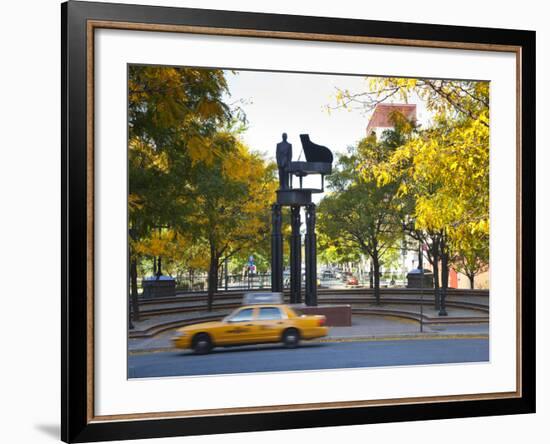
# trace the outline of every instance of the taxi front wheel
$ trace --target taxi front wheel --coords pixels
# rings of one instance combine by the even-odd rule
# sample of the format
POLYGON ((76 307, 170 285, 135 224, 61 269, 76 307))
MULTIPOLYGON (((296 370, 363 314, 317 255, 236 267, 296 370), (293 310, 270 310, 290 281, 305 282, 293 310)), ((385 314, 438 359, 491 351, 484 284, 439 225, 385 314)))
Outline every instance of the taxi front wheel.
POLYGON ((294 348, 299 344, 300 336, 300 335, 297 329, 291 328, 292 329, 287 329, 284 333, 282 339, 283 344, 288 348, 294 348))
POLYGON ((193 338, 192 347, 195 354, 205 354, 209 353, 212 348, 212 341, 210 337, 207 333, 199 333, 193 338))

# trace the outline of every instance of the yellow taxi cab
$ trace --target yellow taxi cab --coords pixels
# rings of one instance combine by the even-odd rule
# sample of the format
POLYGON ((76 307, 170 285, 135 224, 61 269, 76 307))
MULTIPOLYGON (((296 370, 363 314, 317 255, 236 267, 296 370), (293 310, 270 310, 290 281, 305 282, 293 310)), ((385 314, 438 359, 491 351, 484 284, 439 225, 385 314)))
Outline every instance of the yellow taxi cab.
POLYGON ((264 297, 251 304, 242 306, 221 320, 190 325, 178 329, 172 339, 174 347, 185 349, 191 349, 198 354, 208 353, 213 347, 282 342, 287 347, 292 348, 297 346, 300 340, 306 340, 322 337, 328 335, 328 328, 325 324, 326 318, 322 315, 298 315, 290 306, 280 303, 263 303, 264 297))

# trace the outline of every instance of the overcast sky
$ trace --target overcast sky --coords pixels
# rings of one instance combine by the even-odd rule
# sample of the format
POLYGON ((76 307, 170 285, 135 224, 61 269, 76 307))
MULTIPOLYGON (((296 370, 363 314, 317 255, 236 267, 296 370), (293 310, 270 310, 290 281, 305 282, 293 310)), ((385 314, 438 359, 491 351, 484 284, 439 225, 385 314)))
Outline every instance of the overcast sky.
MULTIPOLYGON (((368 86, 365 77, 357 76, 260 72, 250 71, 238 71, 234 73, 227 71, 226 76, 231 94, 230 103, 241 99, 245 102, 242 107, 246 113, 250 125, 243 137, 248 146, 254 150, 262 152, 274 159, 276 144, 281 141, 281 134, 285 131, 288 135, 288 140, 293 146, 293 160, 297 160, 301 150, 299 134, 308 133, 313 142, 328 147, 334 153, 343 152, 347 146, 354 144, 366 135, 366 129, 370 115, 366 115, 358 110, 350 111, 342 109, 332 110, 329 115, 326 108, 328 104, 335 105, 336 88, 347 89, 353 92, 365 91, 368 86)), ((417 102, 418 122, 423 123, 425 111, 423 104, 417 102)), ((303 153, 301 160, 305 160, 303 153)))

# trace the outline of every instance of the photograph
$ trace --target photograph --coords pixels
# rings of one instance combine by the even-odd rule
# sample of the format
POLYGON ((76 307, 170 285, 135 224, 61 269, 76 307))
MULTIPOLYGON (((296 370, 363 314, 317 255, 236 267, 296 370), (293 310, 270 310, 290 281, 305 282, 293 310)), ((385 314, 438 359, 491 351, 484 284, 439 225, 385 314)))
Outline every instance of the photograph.
POLYGON ((490 362, 490 141, 491 81, 483 79, 455 79, 388 76, 384 73, 306 72, 127 63, 127 295, 111 295, 128 299, 127 375, 128 379, 266 373, 490 362))
POLYGON ((66 443, 352 426, 413 421, 534 413, 536 407, 535 196, 535 31, 481 26, 466 20, 383 21, 381 17, 287 13, 69 1, 61 7, 61 205, 61 436, 66 443))

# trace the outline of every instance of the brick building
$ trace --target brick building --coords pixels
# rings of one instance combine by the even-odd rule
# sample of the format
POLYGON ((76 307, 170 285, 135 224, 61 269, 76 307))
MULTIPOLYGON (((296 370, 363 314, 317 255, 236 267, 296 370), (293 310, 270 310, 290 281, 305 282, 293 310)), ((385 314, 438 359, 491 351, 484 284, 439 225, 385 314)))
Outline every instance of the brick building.
POLYGON ((374 131, 378 137, 380 132, 386 129, 393 128, 393 124, 391 120, 391 114, 395 112, 399 112, 408 120, 417 121, 417 113, 416 104, 378 104, 375 109, 368 123, 366 132, 368 137, 374 131))

